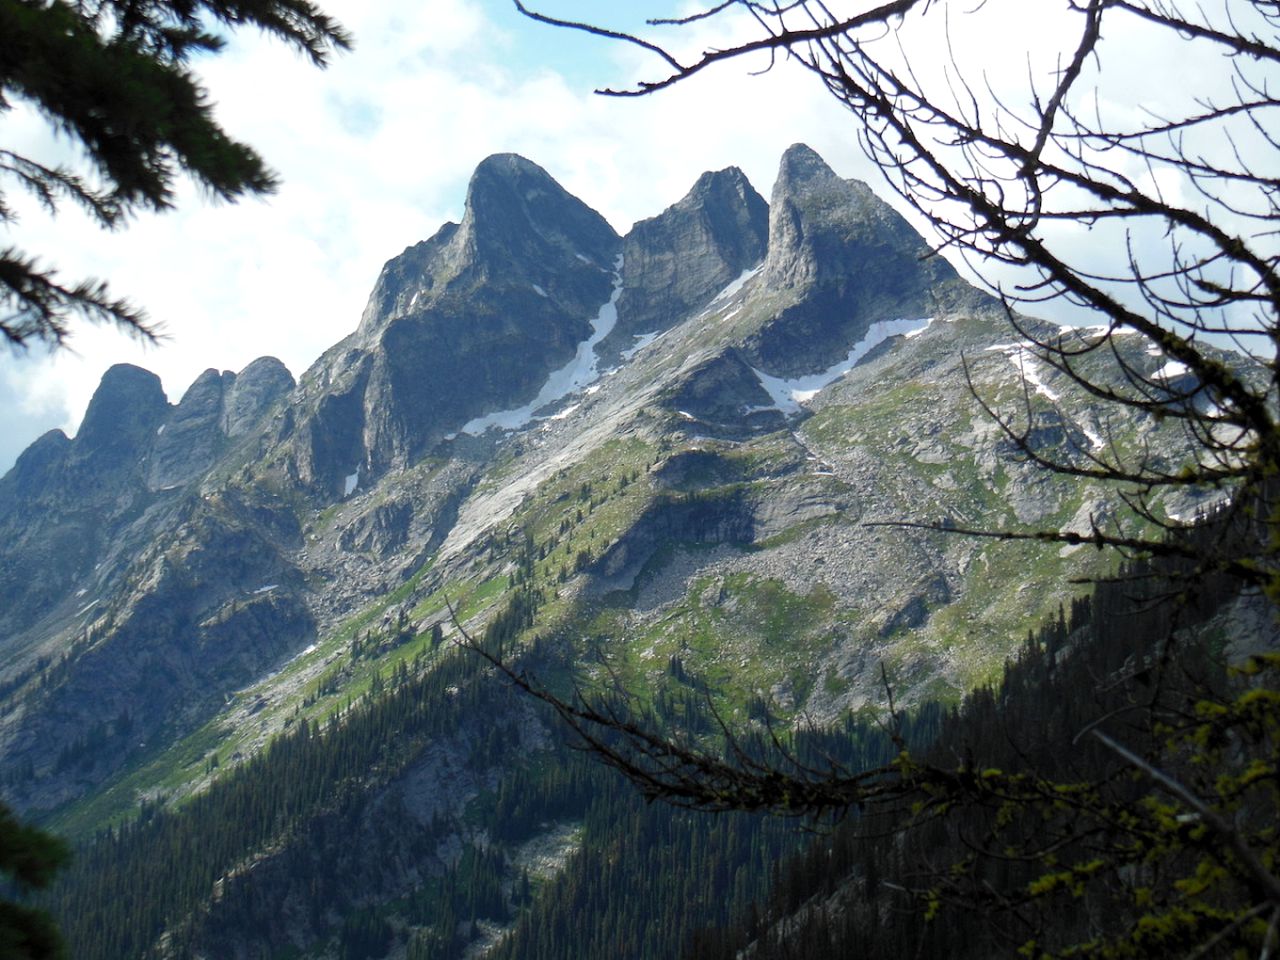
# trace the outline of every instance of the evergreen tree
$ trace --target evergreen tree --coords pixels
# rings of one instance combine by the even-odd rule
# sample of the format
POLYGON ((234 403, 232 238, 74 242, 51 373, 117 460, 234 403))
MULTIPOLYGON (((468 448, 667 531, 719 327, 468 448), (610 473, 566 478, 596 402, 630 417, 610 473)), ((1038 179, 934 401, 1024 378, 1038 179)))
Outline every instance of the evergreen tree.
MULTIPOLYGON (((61 840, 17 820, 6 806, 0 803, 0 871, 14 882, 21 892, 45 887, 68 859, 68 850, 61 840)), ((17 960, 51 960, 67 956, 63 942, 52 920, 45 911, 17 902, 0 899, 0 956, 17 960)))

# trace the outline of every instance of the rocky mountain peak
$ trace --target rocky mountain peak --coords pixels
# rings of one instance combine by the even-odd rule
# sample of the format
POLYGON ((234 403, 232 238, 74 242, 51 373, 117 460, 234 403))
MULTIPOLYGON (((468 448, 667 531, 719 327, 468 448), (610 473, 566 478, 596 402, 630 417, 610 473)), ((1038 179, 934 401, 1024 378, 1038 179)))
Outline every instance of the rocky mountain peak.
POLYGON ((234 377, 233 373, 222 374, 214 369, 207 369, 193 382, 164 423, 154 441, 148 479, 151 489, 162 489, 178 485, 203 473, 213 462, 223 439, 220 423, 226 386, 234 377))
POLYGON ((794 375, 817 371, 859 341, 873 322, 923 318, 958 306, 977 307, 986 301, 982 294, 962 281, 945 259, 933 255, 923 237, 862 181, 840 179, 813 149, 798 143, 784 153, 770 203, 769 248, 763 281, 793 303, 781 309, 773 322, 764 326, 751 346, 757 360, 769 369, 794 375))
POLYGON ((717 171, 708 171, 701 174, 687 195, 677 205, 696 202, 700 198, 726 198, 731 195, 736 197, 742 203, 758 204, 767 212, 767 207, 757 193, 742 170, 734 165, 717 171))
POLYGON ((817 152, 804 143, 796 143, 786 150, 780 160, 778 176, 774 188, 775 197, 789 193, 810 184, 828 183, 832 181, 842 182, 817 152))
POLYGON ((234 379, 234 374, 229 372, 222 373, 214 368, 208 368, 200 373, 183 395, 179 402, 177 410, 208 404, 212 398, 217 398, 219 402, 225 386, 229 382, 234 379))
POLYGON ((359 479, 407 464, 447 436, 484 414, 517 407, 534 399, 550 373, 572 360, 603 306, 611 302, 621 240, 605 219, 561 186, 541 167, 515 154, 497 154, 481 162, 471 178, 461 224, 444 224, 430 240, 412 246, 384 266, 355 337, 330 351, 303 378, 304 388, 316 387, 301 435, 305 440, 294 469, 303 482, 327 496, 358 488, 359 479))
POLYGON ((504 259, 500 266, 507 267, 505 259, 512 257, 525 261, 555 252, 572 257, 578 253, 593 259, 604 254, 609 258, 600 266, 609 266, 619 241, 617 234, 602 216, 567 191, 540 166, 515 154, 497 154, 487 158, 478 165, 469 184, 463 228, 475 251, 482 259, 495 255, 504 259))
MULTIPOLYGON (((489 753, 500 748, 554 774, 562 763, 534 710, 456 660, 441 634, 465 630, 515 649, 539 633, 538 667, 619 666, 625 682, 672 701, 725 693, 726 716, 833 719, 878 703, 881 661, 894 667, 907 703, 963 691, 999 671, 1031 618, 1071 600, 1065 578, 1099 572, 1091 551, 999 554, 1007 544, 871 525, 918 517, 1084 531, 1106 506, 1096 490, 1039 474, 980 413, 969 392, 1029 402, 1035 443, 1076 456, 1105 441, 1180 462, 1148 423, 1109 414, 990 318, 945 306, 972 293, 894 212, 800 146, 782 158, 772 229, 768 205, 735 167, 700 175, 685 196, 617 241, 607 224, 525 159, 493 156, 475 172, 465 217, 392 260, 377 283, 367 326, 329 349, 297 384, 278 360, 263 357, 236 374, 207 369, 172 406, 152 374, 126 366, 108 372, 76 441, 54 431, 33 445, 0 483, 0 792, 8 805, 94 829, 98 818, 162 795, 183 818, 199 790, 294 782, 301 750, 332 750, 319 718, 341 716, 341 765, 287 831, 251 832, 221 860, 189 864, 204 876, 164 931, 142 913, 121 920, 145 940, 110 957, 168 950, 202 956, 329 955, 346 940, 348 909, 395 930, 397 957, 462 928, 427 897, 477 837, 502 871, 533 849, 523 831, 547 819, 577 844, 578 801, 489 753), (530 816, 487 818, 523 792, 546 799, 530 816)), ((107 871, 92 884, 105 892, 148 888, 107 871)), ((1140 370, 1164 364, 1129 338, 1140 370)))
POLYGON ((160 380, 154 373, 130 364, 116 364, 106 371, 90 402, 75 441, 77 452, 82 457, 122 462, 138 457, 170 408, 160 380))
POLYGON ((13 467, 0 480, 0 509, 7 509, 22 499, 48 489, 73 444, 61 429, 53 429, 43 434, 19 455, 13 467))
MULTIPOLYGON (((874 196, 863 183, 840 179, 814 150, 803 144, 795 144, 782 156, 770 203, 769 256, 766 272, 767 283, 776 288, 806 287, 838 279, 859 267, 850 262, 843 244, 852 236, 875 230, 875 221, 891 210, 874 196)), ((903 224, 918 243, 919 238, 903 224)))
POLYGON ((624 288, 618 303, 619 334, 634 335, 662 330, 692 307, 699 306, 764 257, 768 236, 768 206, 739 168, 734 167, 702 174, 685 197, 658 216, 637 222, 624 241, 624 288))
MULTIPOLYGON (((389 322, 401 317, 424 313, 451 295, 468 297, 484 285, 522 285, 564 300, 573 312, 587 309, 581 299, 582 275, 611 272, 621 240, 604 218, 566 190, 542 167, 516 154, 493 154, 478 165, 469 183, 462 223, 446 223, 429 239, 413 245, 385 264, 371 295, 357 335, 365 344, 382 335, 389 322), (570 275, 569 283, 556 274, 570 275)), ((595 297, 594 285, 588 278, 589 300, 595 297)))
POLYGON ((222 418, 222 430, 228 437, 235 438, 246 432, 270 404, 293 389, 295 385, 294 377, 283 363, 275 357, 268 356, 256 359, 234 376, 225 391, 222 418))

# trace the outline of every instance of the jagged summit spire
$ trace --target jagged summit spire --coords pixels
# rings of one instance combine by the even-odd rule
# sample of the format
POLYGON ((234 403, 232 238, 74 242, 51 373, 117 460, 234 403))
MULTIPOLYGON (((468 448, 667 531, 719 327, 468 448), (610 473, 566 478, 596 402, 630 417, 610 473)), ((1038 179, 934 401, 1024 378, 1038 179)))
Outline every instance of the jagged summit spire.
POLYGON ((90 401, 76 438, 81 447, 95 447, 113 448, 120 443, 122 437, 147 430, 168 410, 168 402, 159 378, 152 372, 131 364, 121 363, 112 366, 104 374, 90 401))
POLYGON ((814 283, 845 285, 852 269, 865 273, 866 263, 859 260, 864 247, 891 249, 909 261, 928 253, 922 238, 861 180, 840 178, 813 149, 804 144, 794 144, 782 156, 770 203, 770 227, 767 281, 776 288, 804 287, 814 283))
POLYGON ((803 143, 795 143, 784 152, 780 160, 778 176, 774 187, 775 193, 781 189, 785 190, 793 185, 816 180, 838 180, 837 175, 815 150, 803 143))
POLYGON ((539 239, 586 254, 616 248, 619 237, 603 217, 565 189, 542 167, 516 154, 504 153, 489 156, 478 165, 469 183, 463 228, 476 242, 478 251, 509 253, 511 244, 522 250, 539 239))
POLYGON ((730 166, 720 170, 703 172, 698 178, 682 202, 695 198, 724 191, 733 191, 740 195, 755 192, 744 172, 738 166, 730 166))
POLYGON ((460 224, 445 223, 432 238, 413 245, 385 264, 361 320, 358 336, 367 343, 381 334, 392 320, 429 310, 451 291, 464 294, 489 281, 533 285, 552 293, 551 274, 582 269, 592 274, 611 273, 621 239, 601 215, 566 190, 541 166, 513 152, 488 156, 478 164, 469 182, 464 215, 460 224))
POLYGON ((746 269, 758 264, 765 254, 768 228, 768 206, 738 167, 702 173, 686 196, 658 216, 637 222, 624 241, 624 288, 619 301, 619 332, 633 335, 665 329, 691 307, 700 306, 746 269))
POLYGON ((943 258, 930 256, 929 246, 907 221, 861 181, 839 177, 811 147, 797 143, 784 152, 771 198, 765 284, 791 302, 756 336, 753 348, 762 364, 797 373, 818 369, 863 337, 871 324, 881 320, 922 318, 952 301, 976 303, 982 296, 961 281, 943 258))

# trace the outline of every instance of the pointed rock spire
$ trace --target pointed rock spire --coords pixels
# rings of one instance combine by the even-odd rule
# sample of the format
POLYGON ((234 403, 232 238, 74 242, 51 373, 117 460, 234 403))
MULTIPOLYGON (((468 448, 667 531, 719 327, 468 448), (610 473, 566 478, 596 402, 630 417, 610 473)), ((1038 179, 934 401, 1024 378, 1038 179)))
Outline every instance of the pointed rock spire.
POLYGON ((734 167, 702 174, 686 196, 658 216, 638 222, 624 239, 624 288, 619 300, 619 333, 645 333, 665 328, 692 308, 699 307, 747 269, 760 262, 765 253, 768 234, 768 206, 739 168, 734 167))
POLYGON ((909 243, 920 246, 920 252, 926 252, 918 235, 860 181, 840 179, 816 152, 805 144, 794 144, 782 156, 770 203, 769 255, 765 280, 775 288, 803 287, 846 274, 851 266, 845 244, 849 239, 874 228, 877 222, 894 217, 910 236, 909 243))
POLYGON ((913 319, 934 315, 941 305, 961 299, 977 302, 983 296, 961 280, 945 259, 932 254, 924 240, 904 219, 861 181, 840 179, 813 149, 798 143, 783 154, 770 205, 769 252, 764 273, 765 283, 792 302, 757 334, 751 347, 758 360, 772 373, 798 375, 821 369, 858 341, 872 323, 880 320, 913 319))
POLYGON ((608 259, 600 266, 610 266, 619 241, 617 234, 603 217, 567 191, 540 166, 518 155, 509 153, 490 156, 478 165, 469 184, 463 227, 474 245, 474 253, 482 260, 495 256, 504 260, 528 261, 545 255, 554 247, 562 254, 580 253, 589 257, 603 255, 608 259))
POLYGON ((244 434, 270 405, 295 387, 294 377, 283 363, 274 356, 256 358, 235 376, 225 391, 221 427, 228 437, 234 438, 244 434))
POLYGON ((206 369, 191 385, 165 421, 153 444, 148 479, 149 488, 156 490, 177 485, 202 474, 212 465, 224 439, 220 426, 225 390, 234 374, 223 375, 214 369, 206 369))
POLYGON ((130 364, 117 364, 107 370, 92 398, 74 442, 78 459, 97 461, 100 468, 123 466, 141 459, 159 425, 167 414, 169 406, 159 378, 151 372, 130 364))
POLYGON ((779 172, 774 191, 785 193, 794 192, 808 184, 839 181, 836 174, 814 149, 803 143, 796 143, 789 147, 780 159, 779 172))
POLYGON ((604 218, 566 190, 540 166, 514 154, 497 154, 482 161, 471 178, 462 223, 444 225, 431 240, 413 246, 384 266, 355 337, 326 354, 302 381, 324 384, 328 399, 318 399, 306 417, 310 448, 298 461, 298 473, 311 487, 341 494, 353 473, 368 475, 408 463, 477 415, 518 406, 533 399, 548 375, 573 358, 578 345, 590 335, 593 318, 612 297, 620 238, 604 218), (321 434, 355 438, 335 445, 321 434), (331 424, 317 433, 321 421, 331 424))

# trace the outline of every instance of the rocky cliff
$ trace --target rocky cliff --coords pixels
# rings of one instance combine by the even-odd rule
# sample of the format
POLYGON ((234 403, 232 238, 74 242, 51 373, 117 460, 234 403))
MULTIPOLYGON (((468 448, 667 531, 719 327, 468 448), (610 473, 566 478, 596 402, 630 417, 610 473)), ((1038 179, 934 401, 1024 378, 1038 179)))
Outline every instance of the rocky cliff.
MULTIPOLYGON (((117 809, 157 790, 200 790, 209 769, 177 762, 194 751, 223 761, 251 756, 297 717, 326 717, 440 632, 483 626, 530 577, 545 598, 536 633, 593 640, 595 668, 650 689, 667 684, 672 661, 722 697, 727 716, 762 698, 780 715, 827 716, 877 702, 880 663, 894 671, 903 701, 955 696, 995 672, 1034 616, 1053 611, 1096 561, 1080 552, 1038 551, 868 523, 938 519, 1069 528, 1108 508, 1102 491, 1046 475, 1012 458, 970 394, 965 371, 989 403, 1030 405, 1044 442, 1083 450, 1100 436, 1104 413, 1009 338, 1002 316, 864 184, 841 179, 807 146, 785 153, 768 205, 736 168, 702 175, 683 199, 622 235, 535 164, 508 154, 486 159, 471 178, 464 217, 386 263, 356 328, 298 379, 268 357, 235 374, 207 370, 174 406, 151 374, 128 366, 109 370, 74 440, 53 432, 35 443, 0 482, 0 770, 10 801, 73 819, 99 801, 117 809)), ((1110 422, 1111 442, 1141 443, 1176 458, 1179 440, 1153 422, 1110 422)))

